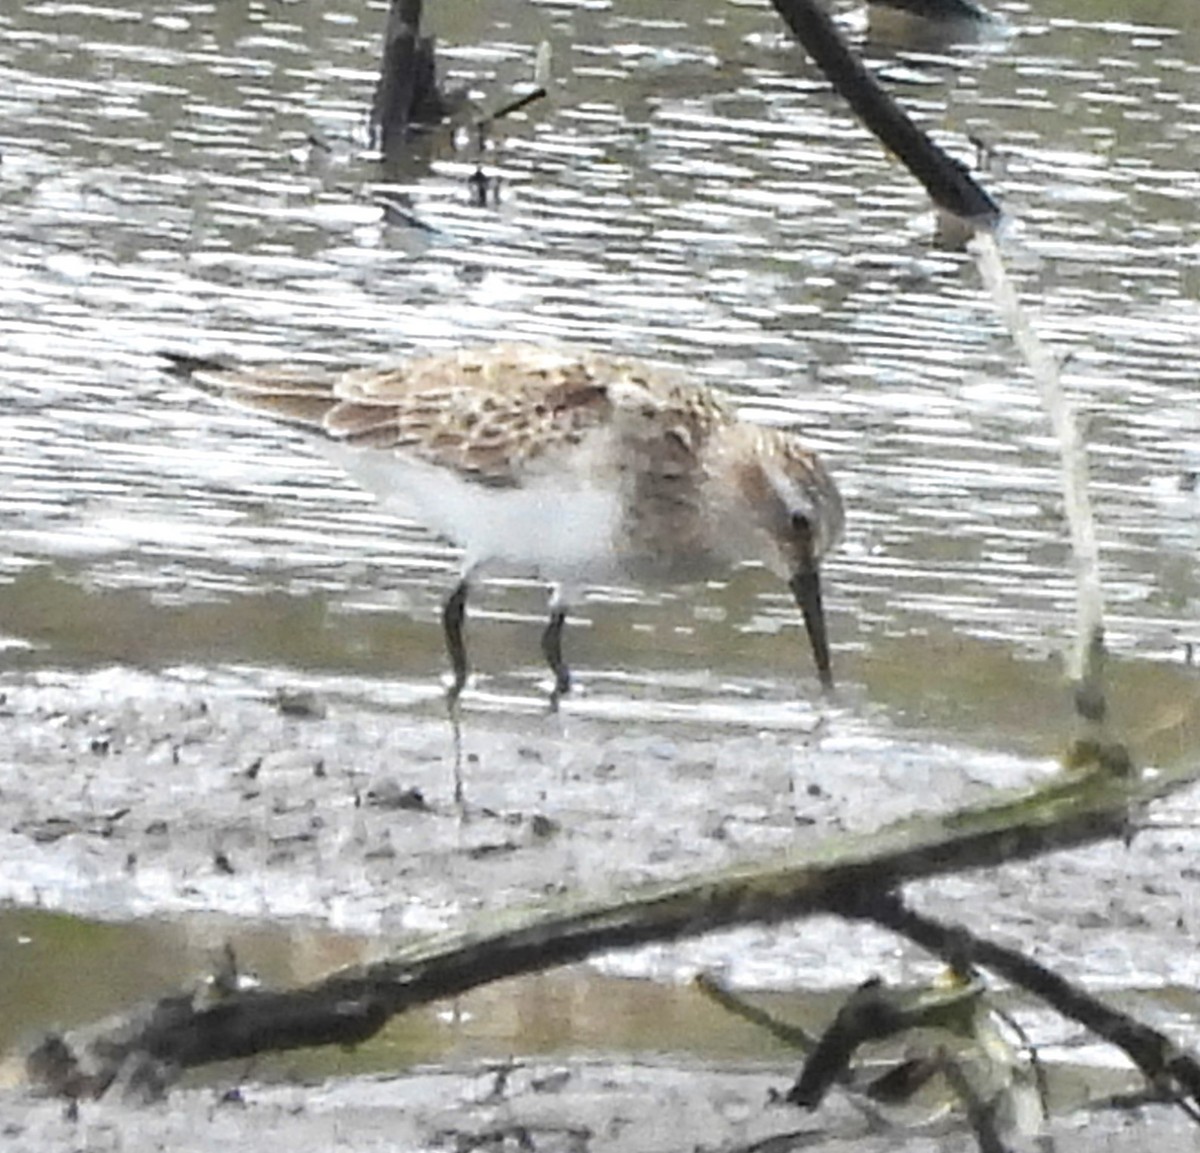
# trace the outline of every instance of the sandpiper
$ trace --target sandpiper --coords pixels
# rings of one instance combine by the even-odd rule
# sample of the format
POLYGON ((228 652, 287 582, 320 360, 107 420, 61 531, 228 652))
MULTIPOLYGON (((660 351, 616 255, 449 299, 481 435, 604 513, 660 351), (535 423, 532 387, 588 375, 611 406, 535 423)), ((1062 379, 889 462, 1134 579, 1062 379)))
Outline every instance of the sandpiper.
POLYGON ((817 456, 790 431, 742 421, 716 393, 672 369, 588 351, 521 344, 506 344, 414 358, 394 367, 335 371, 276 364, 246 366, 168 353, 173 364, 203 390, 319 435, 322 446, 361 485, 464 550, 460 579, 443 606, 443 627, 453 673, 449 699, 456 703, 469 675, 462 628, 471 581, 498 568, 536 574, 551 585, 549 621, 542 635, 542 650, 553 674, 552 706, 572 684, 561 648, 563 625, 574 595, 587 583, 704 580, 724 573, 740 561, 757 560, 787 580, 802 613, 822 687, 833 686, 818 563, 841 536, 844 511, 836 485, 817 456))

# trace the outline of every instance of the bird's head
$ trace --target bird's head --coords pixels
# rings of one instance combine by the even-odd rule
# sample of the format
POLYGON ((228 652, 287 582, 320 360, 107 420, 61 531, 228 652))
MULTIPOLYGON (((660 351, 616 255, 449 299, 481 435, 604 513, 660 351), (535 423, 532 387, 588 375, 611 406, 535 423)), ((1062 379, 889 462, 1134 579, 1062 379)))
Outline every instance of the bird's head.
POLYGON ((788 582, 803 616, 822 686, 831 689, 833 681, 821 595, 819 567, 821 559, 839 542, 843 530, 844 512, 839 490, 818 455, 804 448, 792 433, 762 428, 750 487, 757 492, 757 516, 768 540, 767 564, 788 582))

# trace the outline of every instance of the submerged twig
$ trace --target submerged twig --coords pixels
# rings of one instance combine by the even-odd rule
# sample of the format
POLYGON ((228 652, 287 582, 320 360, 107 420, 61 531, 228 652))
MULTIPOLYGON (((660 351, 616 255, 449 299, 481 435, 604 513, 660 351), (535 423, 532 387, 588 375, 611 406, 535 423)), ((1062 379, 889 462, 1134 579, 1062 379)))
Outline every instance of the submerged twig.
POLYGON ((476 121, 475 128, 481 141, 485 138, 486 130, 496 122, 521 110, 538 100, 547 96, 547 89, 543 86, 539 86, 534 89, 509 101, 492 112, 476 121))
POLYGON ((783 1043, 807 1055, 817 1047, 818 1039, 800 1026, 783 1021, 747 1001, 726 987, 713 974, 701 973, 694 978, 694 986, 708 998, 731 1014, 763 1030, 783 1043))
POLYGON ((462 99, 463 93, 443 93, 436 80, 435 37, 420 35, 423 0, 391 0, 385 32, 379 79, 374 94, 370 116, 371 144, 379 146, 386 160, 394 161, 409 139, 414 129, 436 125, 453 112, 462 99))
POLYGON ((538 100, 547 97, 550 80, 551 54, 550 42, 544 41, 539 46, 534 68, 533 89, 507 101, 493 111, 478 118, 472 125, 478 154, 475 171, 468 180, 476 207, 485 207, 490 196, 498 200, 499 177, 489 179, 483 171, 483 155, 487 143, 488 133, 495 123, 522 110, 538 100))
POLYGON ((1038 386, 1059 447, 1065 513, 1070 535, 1076 586, 1076 636, 1067 671, 1075 689, 1075 708, 1082 730, 1075 746, 1075 758, 1089 762, 1099 761, 1108 768, 1126 772, 1130 765, 1124 748, 1107 740, 1105 725, 1107 709, 1103 678, 1104 654, 1104 602, 1096 527, 1089 492, 1087 453, 1073 407, 1062 385, 1058 361, 1038 336, 1021 305, 1002 260, 994 234, 981 230, 969 245, 983 279, 1013 339, 1038 386))

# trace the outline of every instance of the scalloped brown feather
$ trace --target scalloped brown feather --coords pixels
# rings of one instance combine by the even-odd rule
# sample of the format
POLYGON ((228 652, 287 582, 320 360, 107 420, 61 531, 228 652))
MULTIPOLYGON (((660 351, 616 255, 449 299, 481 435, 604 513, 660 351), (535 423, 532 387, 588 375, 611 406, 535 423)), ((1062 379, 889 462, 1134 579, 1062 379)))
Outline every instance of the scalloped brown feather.
MULTIPOLYGON (((733 419, 717 398, 668 372, 650 374, 640 362, 589 354, 568 355, 523 344, 421 357, 392 368, 331 373, 292 366, 243 368, 205 361, 179 364, 201 388, 250 409, 318 431, 345 443, 380 449, 399 448, 429 463, 450 468, 491 485, 515 485, 530 461, 580 443, 587 432, 615 419, 618 407, 624 432, 635 439, 664 439, 691 452, 713 424, 733 419), (660 418, 672 409, 676 427, 664 427, 660 418), (614 401, 613 388, 621 389, 621 399, 614 401)), ((664 463, 680 453, 666 451, 664 463)))

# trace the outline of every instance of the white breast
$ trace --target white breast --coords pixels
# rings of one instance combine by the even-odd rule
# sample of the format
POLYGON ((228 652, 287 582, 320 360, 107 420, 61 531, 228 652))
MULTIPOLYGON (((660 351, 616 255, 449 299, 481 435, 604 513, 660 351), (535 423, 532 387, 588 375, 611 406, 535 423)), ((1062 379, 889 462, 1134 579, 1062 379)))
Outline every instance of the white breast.
POLYGON ((454 471, 398 454, 322 441, 319 446, 360 485, 375 495, 388 510, 410 517, 464 550, 466 567, 501 568, 542 575, 547 580, 571 583, 608 576, 617 569, 613 544, 621 513, 620 491, 614 483, 605 484, 606 470, 591 467, 594 461, 573 458, 571 469, 540 469, 528 475, 524 484, 512 487, 491 487, 468 480, 454 471))

